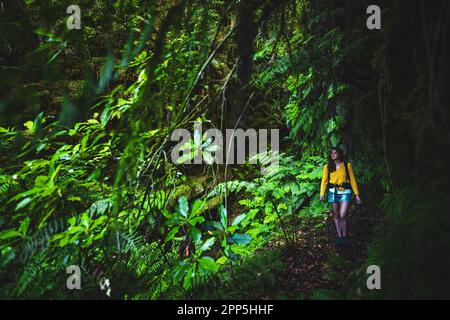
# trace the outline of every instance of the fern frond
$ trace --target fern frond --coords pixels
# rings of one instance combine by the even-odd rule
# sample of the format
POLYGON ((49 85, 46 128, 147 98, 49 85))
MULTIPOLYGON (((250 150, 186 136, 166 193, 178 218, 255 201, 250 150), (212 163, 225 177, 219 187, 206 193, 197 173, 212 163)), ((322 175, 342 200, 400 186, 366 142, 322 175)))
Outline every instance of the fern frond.
POLYGON ((113 202, 109 199, 102 199, 93 203, 89 209, 87 211, 91 218, 94 217, 98 217, 107 213, 113 206, 113 202))
POLYGON ((34 262, 27 264, 24 269, 23 272, 18 280, 15 290, 15 295, 20 296, 24 293, 24 292, 38 275, 40 271, 41 266, 37 263, 34 262))
POLYGON ((236 180, 231 180, 233 181, 229 181, 216 185, 206 196, 206 198, 211 198, 225 193, 225 190, 228 194, 231 193, 237 193, 243 190, 249 191, 250 189, 254 187, 254 183, 252 182, 236 180))
POLYGON ((141 235, 140 236, 137 232, 129 233, 121 232, 117 232, 116 235, 117 247, 119 252, 124 253, 125 253, 131 250, 135 250, 139 252, 142 247, 143 243, 143 239, 141 235))

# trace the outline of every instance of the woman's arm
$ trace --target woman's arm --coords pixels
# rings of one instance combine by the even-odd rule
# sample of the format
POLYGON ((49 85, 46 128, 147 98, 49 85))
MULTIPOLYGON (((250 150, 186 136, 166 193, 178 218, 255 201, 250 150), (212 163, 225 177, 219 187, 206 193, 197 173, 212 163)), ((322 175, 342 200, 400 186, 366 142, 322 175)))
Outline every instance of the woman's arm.
POLYGON ((328 182, 328 165, 325 165, 323 169, 321 184, 320 193, 320 197, 323 197, 325 193, 328 182))
POLYGON ((360 195, 359 192, 357 183, 355 177, 353 169, 350 163, 348 163, 348 170, 350 177, 350 183, 352 188, 355 195, 358 196, 360 195))

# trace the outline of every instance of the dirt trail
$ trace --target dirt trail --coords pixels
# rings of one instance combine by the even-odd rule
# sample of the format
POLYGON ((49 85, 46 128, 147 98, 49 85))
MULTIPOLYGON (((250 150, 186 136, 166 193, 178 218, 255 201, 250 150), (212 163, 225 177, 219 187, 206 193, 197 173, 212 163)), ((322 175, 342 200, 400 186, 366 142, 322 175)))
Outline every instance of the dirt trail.
POLYGON ((355 282, 358 272, 365 272, 362 268, 367 252, 367 247, 371 240, 373 227, 380 222, 381 215, 373 195, 375 191, 362 190, 363 202, 360 206, 352 202, 348 214, 348 246, 344 248, 337 248, 335 244, 336 234, 334 223, 332 219, 323 220, 312 218, 306 220, 302 229, 298 231, 298 239, 294 245, 283 249, 283 258, 287 265, 287 270, 277 276, 277 290, 268 296, 259 297, 265 299, 334 299, 351 298, 354 294, 355 288, 351 287, 355 282), (321 223, 325 225, 320 228, 316 226, 321 223))

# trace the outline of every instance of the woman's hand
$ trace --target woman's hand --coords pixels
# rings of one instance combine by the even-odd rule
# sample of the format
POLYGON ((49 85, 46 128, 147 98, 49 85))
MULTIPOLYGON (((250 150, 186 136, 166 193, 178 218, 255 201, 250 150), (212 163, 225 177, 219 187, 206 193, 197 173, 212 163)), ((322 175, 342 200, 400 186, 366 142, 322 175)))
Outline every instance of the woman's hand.
POLYGON ((324 196, 320 196, 320 201, 324 201, 324 196))
POLYGON ((356 202, 357 204, 361 204, 361 200, 359 195, 357 195, 356 198, 356 202))

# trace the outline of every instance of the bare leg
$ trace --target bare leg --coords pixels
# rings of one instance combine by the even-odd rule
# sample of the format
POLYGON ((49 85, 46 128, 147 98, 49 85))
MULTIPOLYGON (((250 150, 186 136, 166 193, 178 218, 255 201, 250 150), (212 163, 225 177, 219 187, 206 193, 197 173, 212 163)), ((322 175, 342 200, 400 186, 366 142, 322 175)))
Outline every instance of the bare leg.
POLYGON ((339 213, 340 210, 339 203, 333 203, 333 208, 334 218, 336 229, 338 236, 338 237, 342 237, 341 230, 340 221, 341 221, 339 213))
POLYGON ((347 226, 346 215, 348 211, 349 207, 349 202, 341 202, 340 205, 339 213, 341 230, 341 235, 344 237, 346 237, 347 231, 347 226))

